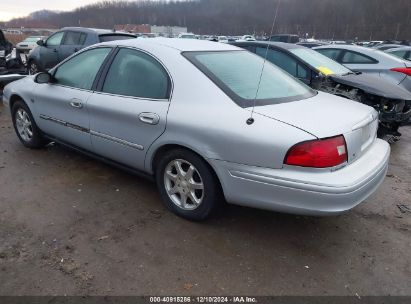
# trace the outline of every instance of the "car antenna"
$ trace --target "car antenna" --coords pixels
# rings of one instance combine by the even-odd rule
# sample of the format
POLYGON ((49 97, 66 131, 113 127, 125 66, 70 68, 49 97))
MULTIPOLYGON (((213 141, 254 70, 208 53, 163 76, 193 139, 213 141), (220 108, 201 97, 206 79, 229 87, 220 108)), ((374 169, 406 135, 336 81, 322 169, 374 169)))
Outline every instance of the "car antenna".
MULTIPOLYGON (((263 65, 261 71, 257 88, 254 100, 253 101, 253 106, 250 118, 248 118, 246 122, 248 126, 254 123, 254 119, 253 116, 256 104, 256 100, 258 96, 259 91, 264 70, 267 59, 269 46, 269 44, 267 41, 266 51, 265 53, 263 65)), ((271 37, 273 33, 276 21, 278 14, 279 7, 282 0, 278 0, 275 10, 274 17, 269 37, 271 37)))

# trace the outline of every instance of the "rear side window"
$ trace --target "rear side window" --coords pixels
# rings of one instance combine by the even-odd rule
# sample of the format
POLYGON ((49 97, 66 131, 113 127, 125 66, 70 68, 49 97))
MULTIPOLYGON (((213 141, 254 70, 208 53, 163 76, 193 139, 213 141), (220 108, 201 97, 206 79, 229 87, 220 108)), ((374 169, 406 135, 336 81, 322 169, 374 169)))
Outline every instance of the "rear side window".
POLYGON ((262 105, 274 104, 304 99, 314 96, 315 92, 276 66, 267 61, 264 66, 264 59, 249 52, 245 51, 220 51, 218 52, 186 52, 182 54, 204 73, 234 101, 242 107, 250 107, 254 105, 254 99, 257 106, 262 105))
POLYGON ((317 51, 322 54, 336 61, 341 53, 341 50, 337 49, 318 49, 315 51, 317 51))
POLYGON ((407 56, 406 56, 408 52, 405 50, 401 50, 397 51, 393 51, 389 53, 392 54, 398 57, 402 58, 407 59, 407 56))
POLYGON ((116 56, 111 65, 104 83, 102 91, 108 93, 139 98, 158 99, 168 99, 169 95, 169 87, 170 81, 167 73, 161 64, 152 57, 140 51, 129 49, 121 49, 116 56))
POLYGON ((135 37, 133 36, 128 35, 114 34, 109 34, 105 35, 101 35, 99 36, 100 42, 107 42, 111 41, 120 40, 135 39, 135 37))
POLYGON ((59 66, 54 76, 57 84, 75 88, 90 90, 92 87, 95 78, 102 64, 107 56, 111 50, 111 48, 97 48, 91 50, 85 51, 63 63, 63 64, 59 66))
POLYGON ((342 63, 351 64, 372 64, 377 62, 373 59, 365 55, 355 52, 349 51, 345 51, 345 52, 342 58, 342 63))
POLYGON ((86 37, 86 34, 84 33, 78 32, 74 32, 68 31, 70 32, 67 32, 64 38, 63 45, 83 45, 85 41, 86 37))

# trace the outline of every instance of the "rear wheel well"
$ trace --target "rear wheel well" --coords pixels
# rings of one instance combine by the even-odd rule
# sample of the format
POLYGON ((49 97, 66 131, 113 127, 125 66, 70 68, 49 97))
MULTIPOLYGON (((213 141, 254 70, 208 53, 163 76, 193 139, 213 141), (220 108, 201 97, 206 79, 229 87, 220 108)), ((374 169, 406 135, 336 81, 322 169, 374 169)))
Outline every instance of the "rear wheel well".
POLYGON ((178 149, 182 149, 190 152, 195 154, 202 159, 203 159, 209 168, 218 184, 222 193, 224 193, 222 187, 222 186, 217 174, 214 169, 204 157, 195 151, 191 149, 181 145, 175 144, 168 144, 159 148, 155 153, 153 158, 152 159, 151 168, 155 175, 156 170, 156 166, 163 155, 170 151, 178 149))

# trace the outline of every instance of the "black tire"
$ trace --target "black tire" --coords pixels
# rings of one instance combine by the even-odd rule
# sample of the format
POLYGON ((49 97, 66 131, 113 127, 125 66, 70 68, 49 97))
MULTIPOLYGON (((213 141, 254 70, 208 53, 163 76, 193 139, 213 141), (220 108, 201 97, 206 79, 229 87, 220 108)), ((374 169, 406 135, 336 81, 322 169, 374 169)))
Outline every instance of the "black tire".
POLYGON ((50 142, 44 138, 40 130, 37 126, 29 108, 22 100, 17 100, 14 104, 11 111, 13 124, 15 131, 22 144, 27 147, 33 149, 38 149, 42 148, 50 142), (17 115, 20 110, 24 111, 27 115, 30 122, 30 129, 32 134, 29 138, 25 138, 20 134, 17 120, 17 115))
POLYGON ((30 75, 34 75, 40 72, 41 72, 41 71, 37 63, 35 62, 37 61, 32 60, 28 62, 27 67, 27 73, 30 75))
MULTIPOLYGON (((155 175, 158 189, 160 193, 161 197, 167 208, 180 217, 193 221, 202 221, 212 216, 222 205, 223 201, 223 197, 220 185, 214 173, 208 164, 199 156, 185 149, 176 149, 167 152, 161 156, 156 166, 155 175), (165 177, 165 173, 170 164, 176 160, 183 160, 193 165, 196 170, 197 179, 200 178, 204 188, 202 197, 201 203, 193 210, 186 210, 174 203, 167 191, 165 177)), ((181 197, 178 193, 177 197, 181 197)))

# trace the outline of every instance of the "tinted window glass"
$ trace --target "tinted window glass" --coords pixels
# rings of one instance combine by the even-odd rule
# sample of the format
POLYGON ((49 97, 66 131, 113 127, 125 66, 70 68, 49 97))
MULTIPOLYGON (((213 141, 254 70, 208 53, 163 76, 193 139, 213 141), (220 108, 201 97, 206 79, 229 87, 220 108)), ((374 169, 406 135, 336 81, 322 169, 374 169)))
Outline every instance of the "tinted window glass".
POLYGON ((55 74, 56 83, 67 86, 76 88, 85 89, 91 89, 92 85, 97 74, 104 60, 107 56, 111 50, 111 48, 97 48, 90 50, 86 51, 72 58, 66 62, 59 66, 55 74))
POLYGON ((322 54, 334 60, 337 60, 339 55, 340 55, 341 51, 342 50, 336 49, 319 49, 315 51, 317 51, 322 54))
MULTIPOLYGON (((299 78, 308 79, 309 71, 305 67, 298 63, 296 59, 287 54, 277 50, 268 49, 267 56, 267 60, 273 63, 281 68, 286 71, 293 76, 299 78)), ((266 48, 257 47, 256 53, 260 56, 264 58, 267 50, 266 48)))
POLYGON ((82 33, 78 32, 67 32, 64 38, 63 45, 80 45, 80 38, 82 33))
POLYGON ((135 37, 129 35, 125 35, 117 34, 115 35, 101 35, 99 36, 100 40, 100 42, 105 42, 119 40, 135 39, 135 37))
POLYGON ((339 63, 313 50, 304 48, 289 49, 291 53, 292 53, 311 66, 315 68, 322 73, 326 75, 334 74, 341 75, 350 73, 350 70, 345 67, 339 63))
POLYGON ((375 61, 367 56, 354 52, 349 51, 345 51, 345 52, 342 59, 342 63, 362 64, 366 64, 375 63, 375 61))
POLYGON ((392 54, 398 57, 402 58, 406 58, 407 52, 406 50, 401 50, 403 51, 399 50, 401 51, 393 51, 388 53, 391 54, 392 54))
POLYGON ((267 61, 263 68, 264 60, 260 57, 246 51, 222 51, 218 52, 188 52, 183 54, 212 80, 228 95, 241 106, 246 107, 252 106, 256 99, 256 105, 261 105, 272 104, 303 99, 315 95, 315 92, 273 64, 267 61))
POLYGON ((65 32, 61 32, 57 33, 48 38, 46 43, 48 47, 49 46, 59 46, 61 43, 64 33, 65 32))
POLYGON ((121 49, 114 60, 107 75, 103 88, 103 92, 127 96, 155 99, 168 99, 169 80, 168 75, 160 63, 150 56, 142 52, 129 49, 121 49))

